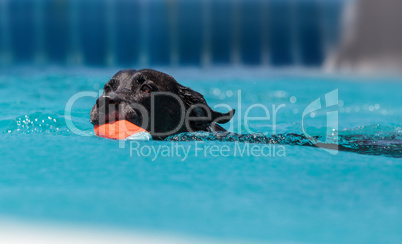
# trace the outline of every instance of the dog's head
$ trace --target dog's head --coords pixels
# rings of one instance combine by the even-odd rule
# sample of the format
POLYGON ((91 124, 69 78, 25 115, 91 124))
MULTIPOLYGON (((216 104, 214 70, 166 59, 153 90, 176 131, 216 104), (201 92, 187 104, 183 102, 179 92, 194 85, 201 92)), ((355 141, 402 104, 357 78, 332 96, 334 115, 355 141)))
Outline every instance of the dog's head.
POLYGON ((211 131, 210 126, 216 123, 226 123, 234 116, 234 109, 225 114, 214 111, 210 108, 201 94, 181 85, 172 77, 164 73, 157 71, 148 69, 142 70, 135 70, 131 69, 120 71, 116 74, 105 84, 103 93, 97 100, 90 114, 92 124, 99 125, 119 120, 127 120, 149 131, 155 139, 162 139, 168 136, 183 132, 204 131, 211 131))

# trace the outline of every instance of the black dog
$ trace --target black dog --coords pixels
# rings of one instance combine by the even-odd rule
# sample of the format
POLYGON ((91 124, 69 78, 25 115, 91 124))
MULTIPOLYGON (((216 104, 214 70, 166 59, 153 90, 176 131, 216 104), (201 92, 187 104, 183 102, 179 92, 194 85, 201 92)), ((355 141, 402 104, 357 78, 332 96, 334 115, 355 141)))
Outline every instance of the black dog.
POLYGON ((173 77, 161 72, 149 69, 139 70, 130 69, 121 71, 114 75, 111 80, 106 83, 103 94, 97 100, 90 113, 91 123, 95 125, 102 124, 119 120, 127 120, 149 131, 153 138, 160 140, 172 135, 184 132, 207 131, 207 132, 222 131, 226 131, 216 123, 227 123, 233 116, 235 111, 233 110, 225 114, 214 111, 210 108, 201 94, 187 87, 180 85, 173 77))
MULTIPOLYGON (((99 125, 118 120, 127 120, 149 131, 154 139, 161 140, 169 136, 184 132, 204 131, 209 132, 225 132, 223 128, 215 123, 227 123, 234 116, 234 110, 224 114, 215 111, 210 108, 201 94, 181 85, 172 76, 153 70, 147 69, 145 70, 124 70, 119 72, 105 85, 103 94, 97 100, 90 114, 92 124, 99 125)), ((402 157, 402 140, 391 140, 365 139, 360 136, 353 139, 353 146, 334 143, 320 143, 321 138, 317 136, 312 138, 296 134, 282 134, 269 136, 259 135, 237 134, 226 132, 219 135, 223 138, 228 135, 234 136, 231 140, 243 142, 252 140, 257 143, 268 143, 318 147, 374 155, 383 155, 393 157, 402 157)), ((350 141, 350 138, 340 136, 342 140, 350 141)))

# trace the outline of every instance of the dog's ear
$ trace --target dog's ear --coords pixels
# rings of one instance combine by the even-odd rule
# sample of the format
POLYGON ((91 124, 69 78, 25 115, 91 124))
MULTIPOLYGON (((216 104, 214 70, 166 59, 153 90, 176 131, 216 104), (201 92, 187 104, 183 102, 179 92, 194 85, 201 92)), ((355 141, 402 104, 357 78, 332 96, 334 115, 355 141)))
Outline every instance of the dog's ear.
POLYGON ((234 116, 235 110, 233 109, 227 113, 221 113, 213 110, 209 107, 204 98, 201 94, 189 88, 179 85, 179 95, 184 103, 187 109, 191 109, 191 117, 204 117, 210 115, 211 121, 203 121, 209 124, 213 122, 223 124, 229 122, 232 118, 234 116))

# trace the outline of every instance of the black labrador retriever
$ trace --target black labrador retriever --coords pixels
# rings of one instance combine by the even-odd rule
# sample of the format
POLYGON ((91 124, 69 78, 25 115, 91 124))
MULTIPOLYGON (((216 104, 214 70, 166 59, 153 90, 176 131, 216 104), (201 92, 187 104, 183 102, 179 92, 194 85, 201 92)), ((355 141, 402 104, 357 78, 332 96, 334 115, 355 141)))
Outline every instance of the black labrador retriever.
POLYGON ((153 138, 160 140, 179 133, 200 131, 213 132, 226 131, 216 123, 227 123, 233 117, 235 110, 232 110, 227 113, 220 113, 211 109, 201 94, 187 87, 181 85, 171 76, 155 70, 147 69, 139 70, 129 69, 120 71, 117 73, 105 84, 103 93, 97 100, 90 113, 91 123, 95 125, 101 125, 106 123, 124 119, 149 131, 153 138))
POLYGON ((351 137, 340 136, 343 141, 353 141, 351 145, 332 143, 324 144, 319 142, 320 136, 311 138, 304 135, 292 134, 282 134, 269 136, 240 134, 230 133, 216 123, 228 123, 234 115, 234 110, 224 113, 216 112, 210 108, 201 94, 187 87, 180 85, 173 77, 158 71, 149 69, 139 70, 130 69, 120 71, 116 74, 105 84, 103 93, 97 100, 90 113, 91 123, 95 125, 100 125, 119 120, 127 120, 149 131, 154 139, 161 140, 169 136, 185 132, 205 131, 210 132, 226 132, 220 134, 223 138, 227 135, 236 135, 238 141, 247 141, 251 136, 256 143, 286 144, 290 145, 309 146, 374 155, 383 155, 393 157, 402 157, 402 140, 378 140, 370 138, 351 137))

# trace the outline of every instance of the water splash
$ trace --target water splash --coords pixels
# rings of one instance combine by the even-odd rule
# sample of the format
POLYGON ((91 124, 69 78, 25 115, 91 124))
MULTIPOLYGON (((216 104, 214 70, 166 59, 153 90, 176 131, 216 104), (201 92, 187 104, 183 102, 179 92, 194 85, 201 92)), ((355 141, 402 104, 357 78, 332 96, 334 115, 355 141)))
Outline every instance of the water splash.
POLYGON ((88 128, 88 120, 85 118, 80 118, 74 117, 73 124, 78 127, 72 128, 68 128, 64 115, 58 114, 53 114, 38 112, 34 113, 20 116, 14 119, 0 120, 0 132, 2 131, 7 134, 32 134, 37 133, 41 134, 58 135, 68 136, 75 135, 79 135, 83 133, 88 136, 95 136, 95 134, 92 127, 88 128))
POLYGON ((66 133, 68 129, 66 127, 65 121, 63 117, 59 115, 42 113, 40 112, 36 112, 31 114, 18 117, 10 122, 6 129, 3 131, 4 133, 25 134, 38 133, 53 134, 57 134, 66 133))
POLYGON ((32 134, 36 133, 56 135, 69 135, 73 133, 67 128, 65 120, 63 116, 56 114, 49 114, 40 112, 36 112, 31 114, 20 116, 13 120, 6 120, 1 123, 5 125, 2 133, 13 134, 32 134))

